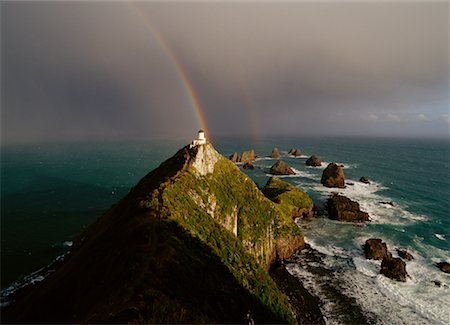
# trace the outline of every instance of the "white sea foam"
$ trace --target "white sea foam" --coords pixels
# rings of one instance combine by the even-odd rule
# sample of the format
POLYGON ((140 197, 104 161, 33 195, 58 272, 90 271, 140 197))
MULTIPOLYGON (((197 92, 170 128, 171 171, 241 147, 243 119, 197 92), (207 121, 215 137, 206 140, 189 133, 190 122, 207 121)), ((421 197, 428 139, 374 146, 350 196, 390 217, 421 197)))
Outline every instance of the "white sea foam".
POLYGON ((329 163, 327 162, 321 161, 321 166, 306 166, 306 168, 311 169, 325 169, 327 167, 329 163))
POLYGON ((372 222, 375 223, 396 224, 401 225, 408 224, 412 221, 425 221, 429 219, 426 215, 416 214, 407 211, 405 206, 398 202, 392 202, 390 198, 379 194, 380 191, 386 189, 385 185, 375 182, 371 182, 371 184, 367 184, 354 180, 347 180, 354 185, 347 185, 347 187, 342 189, 336 188, 328 188, 319 184, 314 185, 312 189, 317 192, 321 193, 325 196, 331 195, 333 193, 338 193, 358 202, 360 205, 361 210, 368 213, 372 222))
POLYGON ((362 273, 370 277, 375 277, 379 274, 381 265, 381 261, 365 259, 364 257, 357 256, 359 257, 353 257, 353 259, 352 259, 357 271, 362 273))
POLYGON ((420 236, 415 235, 413 240, 413 244, 417 251, 421 252, 423 254, 421 255, 426 255, 429 260, 434 263, 442 261, 446 261, 450 260, 450 250, 446 250, 430 245, 425 242, 423 237, 418 237, 420 236))
POLYGON ((66 241, 62 244, 65 246, 70 247, 73 245, 73 242, 71 241, 66 241))
POLYGON ((6 288, 2 290, 1 295, 1 300, 0 307, 2 308, 7 306, 10 302, 10 297, 13 293, 22 288, 30 284, 34 284, 42 281, 51 274, 55 271, 52 267, 54 263, 62 261, 67 253, 64 253, 56 258, 51 264, 45 267, 41 268, 34 272, 28 275, 21 280, 13 283, 6 288))
POLYGON ((264 157, 258 157, 254 160, 257 161, 271 160, 275 160, 279 158, 264 157))
MULTIPOLYGON (((440 271, 428 260, 421 256, 418 252, 407 248, 414 255, 414 260, 407 262, 406 267, 409 277, 406 283, 395 281, 379 274, 381 261, 367 260, 361 255, 353 256, 354 252, 342 249, 339 256, 333 256, 334 251, 327 244, 323 247, 307 237, 308 244, 322 254, 323 263, 317 263, 324 265, 328 269, 338 270, 333 275, 334 279, 321 279, 316 275, 307 272, 305 265, 296 267, 292 266, 288 271, 302 279, 307 279, 306 287, 323 299, 325 296, 325 307, 323 311, 328 318, 333 316, 333 302, 328 299, 321 288, 325 280, 329 286, 338 281, 337 289, 349 296, 355 298, 358 304, 369 314, 375 315, 376 321, 382 324, 447 324, 450 317, 450 280, 447 274, 440 271), (344 258, 344 252, 349 252, 348 256, 344 258), (441 283, 438 287, 435 283, 441 283)), ((396 255, 394 246, 388 244, 388 248, 396 255)), ((359 244, 363 241, 361 237, 354 241, 359 244)))
MULTIPOLYGON (((340 163, 336 162, 336 164, 341 165, 342 165, 344 169, 350 169, 357 168, 358 164, 354 163, 340 163)), ((321 161, 321 166, 306 166, 306 168, 321 169, 325 169, 330 163, 331 162, 321 161)))
MULTIPOLYGON (((339 282, 336 288, 347 295, 356 299, 357 303, 369 315, 375 315, 375 319, 371 319, 370 323, 393 324, 450 324, 450 279, 448 275, 437 268, 436 263, 450 260, 450 251, 427 244, 429 239, 415 235, 412 241, 400 243, 407 235, 409 225, 430 220, 428 216, 410 211, 408 206, 400 200, 394 200, 386 195, 388 186, 372 180, 370 184, 363 183, 358 180, 348 179, 347 183, 354 183, 342 189, 324 187, 318 180, 318 171, 314 172, 315 167, 305 167, 306 171, 315 182, 304 182, 300 180, 293 182, 325 199, 333 193, 337 192, 359 203, 361 210, 369 213, 372 222, 366 224, 358 225, 333 221, 323 218, 318 218, 311 222, 298 221, 306 236, 305 241, 321 255, 322 261, 299 262, 299 265, 290 269, 294 274, 307 283, 305 287, 319 296, 324 302, 323 312, 327 319, 334 319, 337 313, 333 311, 335 303, 323 289, 324 285, 329 285, 334 282, 339 282), (406 269, 409 275, 406 282, 397 282, 380 274, 381 261, 368 260, 364 258, 362 246, 368 238, 381 238, 386 242, 388 249, 394 257, 398 257, 397 249, 405 249, 414 256, 414 260, 406 262, 406 269), (334 271, 330 277, 339 277, 339 279, 320 279, 320 275, 309 272, 306 262, 315 267, 319 265, 334 271), (398 231, 398 236, 388 236, 384 232, 387 224, 390 230, 398 231)), ((432 234, 441 241, 447 241, 446 233, 441 232, 432 234)), ((357 168, 357 164, 344 164, 344 168, 357 168)), ((323 162, 322 170, 328 162, 323 162)))
POLYGON ((310 178, 311 176, 312 175, 307 172, 301 171, 296 169, 292 167, 291 168, 295 174, 291 175, 274 175, 267 173, 266 172, 266 176, 271 177, 271 176, 275 176, 279 178, 292 178, 305 177, 310 178))
POLYGON ((326 324, 331 325, 337 325, 343 323, 339 321, 339 314, 335 314, 335 302, 328 298, 324 292, 319 281, 317 279, 313 273, 309 272, 304 268, 298 266, 294 264, 288 264, 286 267, 288 271, 302 281, 303 286, 310 292, 319 298, 321 303, 319 307, 325 319, 326 324))
POLYGON ((317 244, 313 239, 309 238, 305 235, 304 236, 305 242, 306 242, 313 248, 324 255, 333 256, 339 255, 343 253, 343 249, 333 246, 326 246, 317 244))
POLYGON ((356 163, 343 163, 344 169, 348 169, 357 168, 358 166, 358 164, 356 163))

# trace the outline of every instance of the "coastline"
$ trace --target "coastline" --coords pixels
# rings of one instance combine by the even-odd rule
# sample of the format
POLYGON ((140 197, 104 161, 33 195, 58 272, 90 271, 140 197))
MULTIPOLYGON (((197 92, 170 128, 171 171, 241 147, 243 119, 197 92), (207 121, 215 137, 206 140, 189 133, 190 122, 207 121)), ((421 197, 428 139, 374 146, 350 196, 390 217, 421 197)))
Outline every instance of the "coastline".
MULTIPOLYGON (((390 155, 398 147, 385 142, 376 147, 366 146, 365 156, 352 152, 353 142, 346 146, 340 145, 341 153, 332 153, 329 147, 335 143, 327 143, 313 151, 324 152, 325 161, 343 161, 350 180, 355 184, 344 190, 351 198, 360 202, 376 220, 366 225, 352 225, 331 221, 320 215, 310 223, 299 222, 305 236, 305 241, 313 247, 296 254, 303 256, 322 254, 320 259, 299 263, 294 257, 284 262, 284 268, 294 276, 296 263, 312 274, 303 274, 303 288, 320 299, 320 307, 328 322, 333 323, 341 319, 328 316, 338 309, 327 310, 326 301, 314 287, 317 283, 309 284, 307 276, 319 278, 322 272, 335 271, 337 278, 339 272, 346 277, 339 279, 344 287, 340 294, 329 288, 329 296, 345 301, 345 294, 356 297, 359 310, 363 309, 367 323, 397 321, 445 324, 446 314, 444 306, 448 300, 449 275, 439 272, 434 263, 448 259, 448 251, 445 247, 448 243, 447 220, 442 218, 443 192, 432 192, 432 188, 445 186, 447 178, 443 177, 447 168, 440 159, 434 160, 431 168, 427 168, 413 163, 426 153, 421 149, 408 150, 399 161, 377 161, 377 151, 390 155), (393 252, 398 248, 407 248, 417 259, 407 264, 407 270, 412 276, 404 286, 379 276, 379 264, 363 259, 360 249, 362 243, 369 237, 383 238, 393 252), (357 180, 362 173, 371 176, 372 185, 359 184, 357 180), (432 304, 427 304, 427 297, 441 297, 432 304), (437 196, 435 204, 428 197, 431 192, 437 196), (380 204, 385 201, 393 201, 394 205, 380 204), (402 173, 405 168, 410 171, 409 175, 402 173), (344 275, 341 266, 348 272, 344 275), (419 189, 421 199, 417 200, 419 189), (433 282, 442 283, 439 287, 433 282)), ((303 160, 284 156, 301 173, 288 180, 295 185, 306 190, 320 203, 328 194, 328 190, 322 188, 316 180, 323 169, 305 168, 303 160)), ((66 176, 66 160, 39 163, 41 159, 34 160, 24 160, 28 169, 21 168, 22 173, 33 170, 31 166, 50 172, 51 166, 62 166, 51 171, 62 171, 57 176, 66 176)), ((94 177, 97 164, 79 165, 88 171, 80 170, 79 175, 87 175, 107 189, 123 188, 123 193, 129 187, 125 181, 104 183, 94 177)), ((131 148, 130 152, 135 154, 127 167, 131 172, 126 178, 129 183, 134 182, 133 177, 138 177, 148 166, 144 168, 137 150, 131 148)), ((246 172, 249 176, 260 183, 264 183, 268 177, 256 170, 246 172)), ((34 209, 39 198, 35 195, 25 202, 21 202, 21 209, 28 203, 34 209)), ((256 165, 262 168, 273 163, 270 159, 258 161, 256 165)), ((109 172, 112 176, 117 173, 117 168, 111 164, 109 172)), ((109 199, 116 200, 118 195, 112 197, 110 192, 104 190, 109 199)), ((23 190, 13 194, 22 197, 27 193, 23 190)), ((9 184, 16 174, 10 172, 9 184)), ((70 238, 60 235, 62 243, 70 238)), ((53 187, 56 181, 44 186, 53 187)), ((221 152, 232 151, 226 147, 221 152)), ((341 308, 344 314, 350 311, 341 308)), ((33 258, 39 252, 33 251, 33 258)), ((53 240, 49 245, 56 245, 53 240)), ((49 199, 55 197, 48 194, 49 199)), ((412 143, 407 148, 413 148, 412 143)))
POLYGON ((284 262, 275 262, 268 272, 277 285, 281 292, 287 296, 292 307, 293 307, 296 314, 296 318, 299 324, 326 324, 324 317, 319 307, 320 302, 318 298, 310 293, 303 285, 301 281, 290 273, 286 268, 284 262))
POLYGON ((377 322, 376 316, 364 310, 358 303, 355 298, 348 295, 342 287, 342 282, 340 277, 344 275, 341 269, 337 268, 330 268, 324 260, 325 255, 313 248, 307 243, 304 249, 298 252, 285 261, 285 268, 289 275, 295 279, 318 303, 318 307, 323 315, 326 324, 373 324, 377 322))

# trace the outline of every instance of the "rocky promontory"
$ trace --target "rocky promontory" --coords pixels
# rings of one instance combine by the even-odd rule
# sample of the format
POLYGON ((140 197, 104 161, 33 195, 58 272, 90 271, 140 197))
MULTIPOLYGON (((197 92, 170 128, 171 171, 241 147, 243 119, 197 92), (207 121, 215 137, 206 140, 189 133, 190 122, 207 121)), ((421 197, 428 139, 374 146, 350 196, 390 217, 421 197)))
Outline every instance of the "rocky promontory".
POLYGON ((241 323, 250 309, 254 322, 285 323, 296 323, 294 310, 267 272, 274 261, 288 257, 304 245, 303 235, 288 213, 263 195, 254 182, 229 160, 218 154, 210 143, 192 146, 186 146, 147 175, 121 200, 76 238, 70 252, 54 272, 41 282, 23 288, 14 294, 10 304, 2 310, 2 322, 11 323, 241 323))
POLYGON ((268 181, 262 191, 265 196, 274 202, 278 204, 281 209, 282 209, 293 218, 299 217, 302 218, 311 218, 314 216, 313 209, 314 205, 312 200, 305 192, 291 184, 283 181, 276 177, 272 176, 268 181))

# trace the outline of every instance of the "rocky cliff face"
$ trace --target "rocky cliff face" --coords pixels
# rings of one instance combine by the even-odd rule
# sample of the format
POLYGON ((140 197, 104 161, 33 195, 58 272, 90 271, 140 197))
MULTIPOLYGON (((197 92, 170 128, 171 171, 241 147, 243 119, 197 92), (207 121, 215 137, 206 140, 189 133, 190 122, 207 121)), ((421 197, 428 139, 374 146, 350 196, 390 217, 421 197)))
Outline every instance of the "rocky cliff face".
MULTIPOLYGON (((288 256, 287 251, 294 251, 303 246, 303 238, 298 228, 273 202, 267 200, 251 179, 240 171, 236 166, 219 154, 211 145, 207 144, 198 148, 192 159, 192 166, 188 167, 183 176, 178 178, 170 187, 166 188, 162 197, 166 206, 170 207, 172 218, 177 217, 180 223, 188 222, 186 217, 179 216, 179 212, 185 210, 187 205, 194 210, 199 208, 215 221, 236 236, 243 243, 245 247, 257 260, 266 271, 278 256, 288 256), (292 248, 280 242, 292 242, 292 248)), ((184 225, 188 228, 196 228, 190 221, 184 225)))
POLYGON ((218 154, 210 143, 192 148, 185 147, 143 178, 122 200, 103 215, 95 224, 79 235, 62 266, 45 280, 16 294, 10 306, 2 312, 4 321, 11 322, 79 323, 94 322, 143 322, 158 323, 241 322, 250 308, 256 322, 294 322, 292 308, 265 271, 278 258, 285 258, 304 245, 302 233, 287 214, 273 202, 264 197, 255 184, 231 162, 218 154))

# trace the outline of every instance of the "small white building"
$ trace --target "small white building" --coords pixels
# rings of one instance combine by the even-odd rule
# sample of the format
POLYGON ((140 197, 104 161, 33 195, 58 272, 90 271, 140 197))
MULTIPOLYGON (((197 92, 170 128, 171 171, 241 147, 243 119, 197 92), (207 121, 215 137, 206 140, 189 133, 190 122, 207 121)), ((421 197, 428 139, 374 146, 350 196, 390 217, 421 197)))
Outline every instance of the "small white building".
POLYGON ((198 135, 196 140, 195 138, 192 142, 191 141, 190 148, 192 148, 196 146, 206 144, 205 132, 201 129, 198 131, 198 135))

